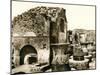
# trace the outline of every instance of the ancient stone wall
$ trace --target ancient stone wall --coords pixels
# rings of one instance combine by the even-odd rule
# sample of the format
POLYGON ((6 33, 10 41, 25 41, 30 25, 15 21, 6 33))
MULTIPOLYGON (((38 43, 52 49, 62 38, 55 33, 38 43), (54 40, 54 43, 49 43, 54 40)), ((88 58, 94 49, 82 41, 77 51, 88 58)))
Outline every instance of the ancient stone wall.
POLYGON ((27 45, 31 45, 37 50, 38 58, 38 62, 40 63, 44 63, 49 61, 48 57, 49 58, 50 58, 50 62, 53 64, 58 64, 55 62, 58 62, 60 64, 68 64, 64 62, 68 62, 68 58, 65 58, 69 56, 63 52, 67 51, 67 23, 67 19, 65 15, 65 9, 56 7, 36 7, 31 9, 26 12, 22 13, 23 14, 16 16, 18 17, 15 17, 12 23, 12 25, 13 33, 17 33, 18 34, 23 33, 23 34, 27 32, 33 32, 37 35, 34 37, 28 36, 28 38, 26 34, 25 38, 21 37, 16 37, 18 38, 13 37, 14 41, 15 50, 19 50, 19 54, 22 47, 23 49, 23 46, 27 45), (46 44, 46 48, 43 48, 43 45, 46 44), (54 61, 51 61, 51 57, 53 57, 52 60, 54 61), (56 43, 56 47, 55 45, 56 43), (46 36, 48 37, 45 37, 46 36), (49 55, 50 53, 50 56, 49 55))
POLYGON ((48 37, 46 36, 44 37, 14 37, 13 40, 14 56, 16 57, 16 54, 17 56, 18 58, 19 56, 19 59, 14 58, 14 59, 19 61, 18 63, 17 61, 17 64, 20 63, 20 58, 20 53, 23 47, 27 45, 29 45, 35 48, 37 52, 37 62, 40 63, 49 63, 49 52, 50 54, 49 50, 50 51, 48 37), (18 52, 19 55, 18 55, 16 53, 17 50, 18 52))

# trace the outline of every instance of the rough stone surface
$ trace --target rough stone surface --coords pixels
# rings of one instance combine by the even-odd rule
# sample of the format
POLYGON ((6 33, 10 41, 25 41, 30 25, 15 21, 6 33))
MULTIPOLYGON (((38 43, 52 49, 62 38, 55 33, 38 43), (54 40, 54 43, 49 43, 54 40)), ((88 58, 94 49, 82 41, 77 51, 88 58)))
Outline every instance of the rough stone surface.
POLYGON ((46 34, 47 34, 48 30, 49 29, 45 27, 48 27, 48 20, 51 21, 49 20, 54 21, 56 22, 58 15, 63 16, 61 17, 65 18, 65 14, 62 13, 66 11, 62 8, 54 7, 42 7, 44 6, 40 7, 33 8, 25 12, 20 15, 19 15, 13 19, 12 24, 13 32, 18 32, 16 33, 25 32, 33 32, 37 34, 38 35, 39 34, 43 34, 41 35, 46 34))
MULTIPOLYGON (((67 41, 67 20, 65 14, 65 9, 56 7, 42 7, 44 6, 40 7, 33 8, 25 12, 20 15, 19 15, 13 19, 12 23, 12 27, 13 35, 12 41, 14 49, 14 54, 16 55, 16 50, 20 53, 23 47, 27 46, 28 45, 29 45, 35 48, 38 56, 37 58, 37 62, 40 63, 49 63, 49 59, 51 63, 52 62, 51 60, 55 58, 55 57, 54 53, 58 53, 55 55, 59 56, 60 54, 62 61, 60 62, 60 60, 58 59, 55 60, 60 63, 62 63, 66 63, 64 62, 69 60, 62 57, 63 55, 64 57, 64 52, 67 50, 65 46, 60 48, 56 48, 57 50, 56 52, 55 49, 49 47, 53 42, 53 44, 58 43, 58 44, 61 43, 66 43, 67 41), (53 53, 51 53, 51 48, 53 51, 53 53), (30 34, 31 32, 32 36, 28 34, 30 34), (51 58, 52 56, 53 54, 53 58, 51 58), (16 35, 16 36, 14 35, 15 33, 16 35), (45 49, 44 47, 45 44, 45 49), (49 55, 50 53, 50 57, 49 55)), ((18 61, 15 55, 15 58, 13 59, 16 59, 18 61)), ((20 63, 20 61, 16 63, 16 64, 20 63)), ((19 54, 19 58, 20 60, 20 56, 19 54)))

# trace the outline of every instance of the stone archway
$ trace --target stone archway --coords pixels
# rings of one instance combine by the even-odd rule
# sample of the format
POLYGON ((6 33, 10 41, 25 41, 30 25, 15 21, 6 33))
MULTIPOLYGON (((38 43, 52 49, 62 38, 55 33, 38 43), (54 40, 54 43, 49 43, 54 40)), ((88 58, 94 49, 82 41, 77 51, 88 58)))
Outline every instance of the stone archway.
MULTIPOLYGON (((36 50, 33 46, 29 45, 26 45, 21 49, 20 54, 20 65, 23 65, 24 63, 24 59, 26 55, 30 54, 34 53, 33 54, 37 55, 37 51, 36 50)), ((33 57, 32 59, 30 56, 29 63, 36 62, 37 62, 37 57, 35 58, 33 57)))

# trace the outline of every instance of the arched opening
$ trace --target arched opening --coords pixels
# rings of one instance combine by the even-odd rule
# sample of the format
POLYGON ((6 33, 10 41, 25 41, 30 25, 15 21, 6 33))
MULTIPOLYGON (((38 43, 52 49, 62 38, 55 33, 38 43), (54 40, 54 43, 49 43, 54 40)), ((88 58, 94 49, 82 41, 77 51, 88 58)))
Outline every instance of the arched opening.
POLYGON ((60 18, 60 31, 63 32, 64 32, 64 19, 62 18, 60 18))
MULTIPOLYGON (((37 55, 37 51, 36 50, 33 46, 30 45, 26 45, 21 49, 20 54, 20 65, 23 65, 24 63, 24 59, 26 55, 31 54, 37 55)), ((30 57, 28 58, 29 64, 32 64, 33 62, 37 62, 37 57, 35 56, 30 57)))

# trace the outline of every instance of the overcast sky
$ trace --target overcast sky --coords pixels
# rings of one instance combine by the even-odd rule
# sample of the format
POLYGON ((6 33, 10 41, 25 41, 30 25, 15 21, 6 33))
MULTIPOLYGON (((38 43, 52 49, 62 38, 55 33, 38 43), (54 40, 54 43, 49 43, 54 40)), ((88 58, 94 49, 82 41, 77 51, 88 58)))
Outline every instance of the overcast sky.
POLYGON ((12 19, 19 14, 19 15, 24 12, 32 8, 39 6, 55 7, 61 7, 65 9, 66 9, 66 15, 68 22, 68 28, 69 30, 76 29, 84 29, 91 30, 95 30, 95 6, 89 6, 75 5, 69 5, 65 4, 67 5, 59 4, 54 4, 40 3, 27 2, 23 2, 13 1, 12 4, 12 19))

